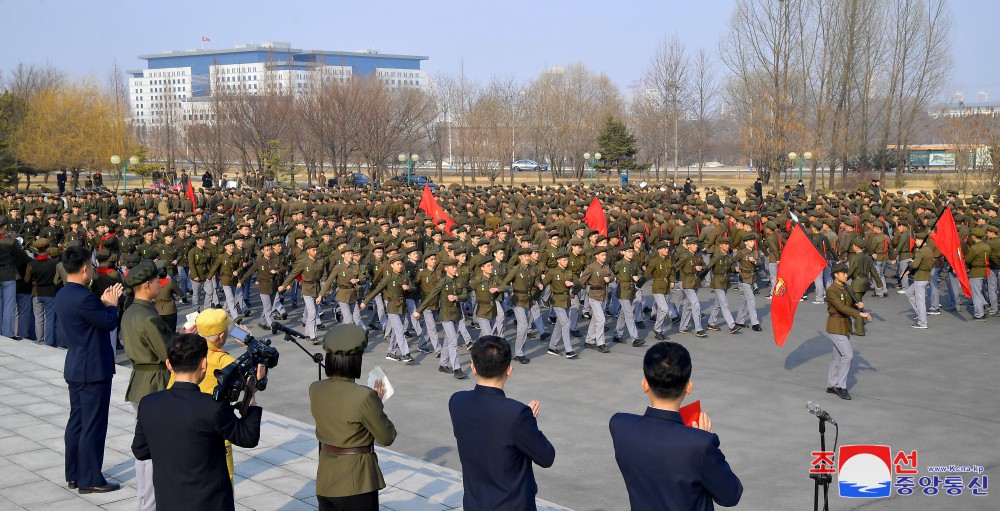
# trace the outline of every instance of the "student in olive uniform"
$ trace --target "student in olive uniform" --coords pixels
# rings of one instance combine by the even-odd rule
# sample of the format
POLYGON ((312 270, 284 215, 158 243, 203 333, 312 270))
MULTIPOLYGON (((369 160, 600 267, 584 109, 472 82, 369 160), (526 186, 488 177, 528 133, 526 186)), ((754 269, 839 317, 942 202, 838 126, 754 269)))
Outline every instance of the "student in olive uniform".
POLYGON ((367 280, 360 265, 354 261, 355 250, 351 246, 346 246, 342 253, 343 260, 331 269, 330 275, 323 284, 320 295, 325 296, 335 283, 337 290, 335 298, 340 311, 342 324, 355 324, 361 327, 365 326, 361 319, 360 310, 358 303, 360 298, 358 290, 364 288, 367 280))
POLYGON ((721 313, 732 335, 736 333, 742 328, 735 321, 730 310, 727 293, 730 281, 730 275, 735 261, 730 251, 730 238, 726 236, 721 236, 716 239, 716 245, 714 254, 708 265, 711 271, 710 283, 713 294, 713 302, 708 312, 707 329, 715 331, 721 330, 716 325, 719 314, 721 313))
POLYGON ((607 265, 608 247, 597 246, 594 250, 593 256, 594 262, 587 266, 584 270, 580 280, 581 285, 589 287, 587 293, 592 315, 584 347, 596 349, 599 353, 607 353, 611 350, 605 345, 605 320, 604 301, 607 295, 607 287, 612 282, 613 274, 607 265))
MULTIPOLYGON (((168 356, 168 346, 172 333, 158 313, 153 304, 160 292, 159 270, 152 260, 146 259, 141 262, 124 277, 124 286, 132 290, 134 300, 121 317, 121 332, 126 354, 132 364, 132 372, 125 398, 137 413, 140 401, 147 395, 166 389, 171 375, 165 364, 168 356)), ((139 509, 143 511, 156 509, 153 485, 152 462, 136 460, 136 478, 139 509)))
POLYGON ((243 281, 249 280, 252 275, 256 275, 258 290, 262 304, 261 321, 258 326, 269 330, 273 321, 273 317, 275 313, 276 275, 278 271, 277 265, 278 261, 273 252, 273 246, 282 242, 275 240, 261 244, 261 255, 252 262, 252 270, 244 274, 243 281))
POLYGON ((701 281, 697 274, 703 269, 703 259, 696 254, 698 245, 697 238, 689 237, 684 240, 683 250, 679 250, 677 256, 677 265, 680 275, 680 282, 684 300, 679 328, 680 333, 692 333, 688 329, 688 324, 693 322, 694 334, 698 337, 707 337, 707 333, 702 329, 701 320, 701 307, 697 291, 700 287, 701 281))
POLYGON ((458 358, 458 323, 464 317, 460 305, 467 297, 468 292, 458 277, 457 267, 458 261, 446 256, 441 262, 445 272, 435 282, 434 287, 424 297, 420 307, 414 314, 414 319, 436 308, 438 317, 444 330, 444 342, 440 349, 439 372, 451 374, 457 379, 465 379, 469 377, 462 371, 458 358))
POLYGON ((361 303, 361 308, 364 309, 377 295, 382 294, 386 304, 387 322, 386 338, 390 340, 386 357, 387 360, 394 360, 410 364, 415 361, 409 353, 409 348, 406 340, 403 320, 402 316, 406 313, 405 292, 409 290, 411 284, 408 275, 404 269, 404 261, 405 257, 401 254, 396 254, 390 260, 389 272, 369 292, 361 303))
POLYGON ((560 356, 559 347, 560 341, 565 344, 564 356, 568 359, 576 358, 577 354, 573 349, 570 331, 570 293, 578 287, 578 276, 569 270, 569 254, 564 248, 553 253, 556 266, 547 270, 541 283, 551 289, 551 307, 557 317, 549 343, 548 354, 560 356))
MULTIPOLYGON (((579 321, 581 313, 581 302, 586 299, 585 294, 586 287, 581 285, 579 289, 570 290, 570 331, 572 336, 577 337, 582 337, 582 333, 579 330, 579 321)), ((587 257, 584 253, 584 240, 580 238, 575 238, 570 241, 570 248, 568 269, 573 275, 580 276, 583 270, 587 265, 587 257)))
POLYGON ((209 274, 209 279, 212 280, 216 277, 219 277, 219 281, 222 287, 225 298, 225 307, 231 317, 235 318, 240 315, 237 302, 238 275, 241 268, 241 257, 235 250, 235 241, 232 239, 226 239, 223 243, 224 252, 216 258, 212 269, 209 274))
POLYGON ((866 312, 862 312, 858 309, 864 307, 862 302, 855 303, 851 295, 845 288, 848 272, 847 266, 843 264, 838 264, 831 270, 835 281, 827 288, 825 296, 828 313, 826 325, 826 331, 833 344, 833 351, 828 371, 827 392, 838 396, 849 401, 851 397, 846 388, 846 383, 853 354, 850 342, 851 328, 851 318, 858 320, 871 319, 871 315, 866 312))
POLYGON ((739 277, 737 285, 743 299, 734 319, 742 329, 749 325, 754 331, 762 331, 757 313, 753 285, 756 279, 756 271, 760 265, 759 252, 756 247, 757 235, 753 232, 744 234, 742 239, 743 247, 738 250, 735 255, 739 277))
POLYGON ((969 267, 968 275, 971 287, 974 311, 973 319, 980 321, 986 321, 986 312, 985 307, 987 303, 984 293, 984 287, 989 270, 990 248, 983 240, 987 234, 984 229, 978 227, 971 230, 970 239, 971 244, 965 258, 965 262, 969 267))
POLYGON ((326 353, 324 363, 327 379, 311 383, 309 390, 311 410, 316 426, 316 437, 322 445, 316 475, 316 493, 320 511, 350 510, 375 511, 379 510, 378 491, 386 487, 374 448, 375 441, 384 446, 390 446, 396 438, 396 429, 383 410, 382 397, 385 389, 380 379, 374 389, 355 383, 361 374, 363 352, 368 343, 366 330, 356 325, 341 324, 334 327, 323 336, 323 346, 326 353))
POLYGON ((532 301, 532 294, 535 287, 541 285, 533 268, 530 264, 532 250, 523 248, 517 251, 519 263, 512 267, 501 282, 503 286, 509 286, 513 293, 513 303, 516 322, 516 333, 514 355, 514 359, 523 364, 531 362, 525 355, 524 348, 530 326, 528 316, 532 301))
POLYGON ((492 261, 484 261, 477 276, 470 281, 469 286, 473 291, 477 305, 474 316, 480 330, 480 337, 494 335, 498 309, 496 305, 501 295, 509 289, 495 273, 492 261))
POLYGON ((416 309, 423 312, 420 316, 413 316, 417 324, 422 320, 427 342, 417 346, 419 350, 426 353, 441 353, 438 341, 437 320, 439 305, 436 300, 429 300, 428 296, 436 287, 441 275, 437 267, 438 253, 428 253, 424 260, 424 266, 416 274, 416 285, 419 289, 422 296, 420 306, 416 309))
POLYGON ((931 247, 923 244, 923 236, 916 236, 914 246, 916 250, 913 254, 912 259, 908 259, 909 263, 908 268, 912 274, 912 282, 906 290, 907 297, 915 314, 915 323, 911 325, 912 328, 921 329, 927 329, 927 306, 926 295, 931 271, 936 264, 936 258, 931 247))
MULTIPOLYGON (((666 322, 671 316, 671 309, 674 305, 668 301, 669 292, 673 286, 674 270, 672 264, 672 259, 669 255, 669 241, 663 240, 656 244, 656 255, 649 259, 644 274, 644 278, 651 281, 650 290, 654 300, 655 310, 655 320, 653 328, 654 337, 658 340, 665 340, 669 338, 665 332, 670 325, 666 322)), ((675 309, 673 315, 677 315, 675 309)))
POLYGON ((175 297, 183 297, 182 293, 172 278, 167 274, 166 261, 159 260, 155 263, 160 272, 159 278, 160 282, 160 291, 155 300, 154 305, 158 313, 172 334, 176 334, 177 318, 178 315, 175 297))
POLYGON ((317 346, 322 341, 317 338, 316 330, 322 326, 316 310, 323 297, 319 293, 325 270, 325 262, 321 259, 317 259, 318 251, 318 243, 312 239, 307 239, 304 245, 304 252, 296 261, 284 282, 278 289, 279 292, 289 289, 296 278, 301 276, 301 290, 304 297, 305 311, 303 318, 305 333, 317 346))
POLYGON ((627 328, 634 347, 642 346, 645 342, 639 335, 635 320, 635 313, 636 305, 641 305, 641 296, 639 290, 643 284, 642 277, 642 270, 639 263, 635 259, 635 248, 631 245, 625 245, 622 250, 623 257, 614 267, 615 278, 618 283, 617 290, 617 297, 620 304, 620 311, 616 323, 613 341, 617 343, 629 342, 621 338, 627 328))
POLYGON ((58 260, 51 257, 58 254, 58 248, 50 247, 48 238, 39 238, 33 243, 32 248, 37 254, 34 260, 29 262, 26 266, 23 280, 32 286, 32 299, 35 330, 38 341, 53 347, 59 346, 63 347, 67 346, 65 339, 57 339, 56 332, 55 296, 58 290, 55 284, 58 260), (50 254, 50 250, 55 253, 50 254))
POLYGON ((192 303, 199 312, 204 309, 208 309, 214 301, 215 290, 214 281, 209 278, 215 259, 215 254, 207 248, 207 234, 200 233, 195 236, 195 245, 188 253, 188 262, 192 292, 192 303), (199 297, 203 289, 205 294, 201 307, 198 307, 199 297))

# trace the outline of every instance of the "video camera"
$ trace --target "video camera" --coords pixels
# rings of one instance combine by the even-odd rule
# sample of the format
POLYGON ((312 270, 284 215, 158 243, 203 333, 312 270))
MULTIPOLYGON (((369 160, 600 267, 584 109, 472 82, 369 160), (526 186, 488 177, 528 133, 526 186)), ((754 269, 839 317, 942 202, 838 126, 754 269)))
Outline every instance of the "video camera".
POLYGON ((257 366, 262 365, 267 369, 274 368, 278 364, 279 353, 275 348, 270 346, 270 340, 265 338, 258 340, 247 334, 244 341, 248 349, 232 363, 221 369, 217 369, 215 373, 218 383, 213 392, 213 398, 217 401, 231 403, 241 414, 245 414, 252 396, 252 388, 261 391, 266 390, 267 382, 267 376, 257 380, 257 366))

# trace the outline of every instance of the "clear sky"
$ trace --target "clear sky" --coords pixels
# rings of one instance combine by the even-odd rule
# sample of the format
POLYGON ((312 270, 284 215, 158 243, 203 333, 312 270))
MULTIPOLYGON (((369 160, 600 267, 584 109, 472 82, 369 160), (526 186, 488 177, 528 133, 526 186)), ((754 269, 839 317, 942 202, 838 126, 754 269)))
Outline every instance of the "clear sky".
MULTIPOLYGON (((73 74, 105 76, 115 60, 126 69, 140 69, 144 64, 136 55, 202 47, 201 36, 211 37, 205 49, 230 48, 237 44, 270 40, 290 42, 295 48, 350 51, 373 47, 386 53, 425 55, 431 58, 423 64, 426 71, 457 73, 463 65, 467 76, 486 81, 493 74, 526 82, 547 67, 579 62, 608 76, 623 88, 639 78, 662 38, 676 33, 692 53, 703 46, 715 54, 731 14, 734 0, 603 0, 507 0, 502 2, 481 0, 385 0, 381 1, 301 0, 268 1, 250 0, 97 0, 0 0, 2 16, 0 35, 0 73, 20 63, 50 63, 73 74)), ((996 41, 996 20, 1000 18, 1000 0, 952 0, 954 65, 951 90, 964 90, 970 98, 981 89, 991 93, 992 101, 1000 100, 1000 55, 996 41)))

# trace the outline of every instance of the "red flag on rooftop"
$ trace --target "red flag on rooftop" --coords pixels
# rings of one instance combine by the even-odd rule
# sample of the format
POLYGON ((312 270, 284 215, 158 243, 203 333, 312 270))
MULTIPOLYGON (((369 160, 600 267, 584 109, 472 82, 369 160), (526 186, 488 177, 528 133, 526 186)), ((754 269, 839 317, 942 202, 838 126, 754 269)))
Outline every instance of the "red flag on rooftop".
POLYGON ((451 235, 451 227, 456 223, 437 202, 429 188, 429 184, 425 183, 420 202, 418 206, 427 215, 433 219, 435 225, 442 219, 446 222, 445 231, 451 235))
POLYGON ((967 298, 972 298, 971 287, 966 266, 965 257, 962 251, 960 239, 951 209, 949 204, 942 213, 937 222, 935 230, 930 235, 938 249, 947 260, 959 281, 963 292, 967 298))
POLYGON ((784 246, 778 265, 776 282, 773 283, 771 313, 775 343, 782 347, 794 323, 794 315, 801 298, 809 286, 828 263, 826 259, 820 254, 799 225, 793 227, 787 242, 784 246))
POLYGON ((596 230, 602 235, 606 236, 608 232, 606 217, 599 199, 595 197, 588 208, 584 220, 590 228, 596 230))

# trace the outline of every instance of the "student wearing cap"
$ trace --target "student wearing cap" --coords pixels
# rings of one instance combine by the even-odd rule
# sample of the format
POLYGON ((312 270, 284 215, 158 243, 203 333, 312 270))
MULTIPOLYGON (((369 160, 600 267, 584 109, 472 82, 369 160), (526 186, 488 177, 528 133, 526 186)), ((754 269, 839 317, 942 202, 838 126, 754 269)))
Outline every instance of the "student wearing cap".
POLYGON ((304 252, 296 261, 284 282, 278 289, 279 293, 289 288, 301 276, 302 294, 305 298, 305 313, 303 319, 305 326, 305 333, 316 345, 320 344, 316 331, 322 327, 317 309, 322 299, 320 292, 321 285, 325 270, 325 261, 318 259, 318 243, 312 239, 308 239, 304 245, 304 252))
POLYGON ((983 228, 977 227, 970 231, 970 245, 965 257, 965 262, 969 268, 968 274, 972 293, 974 315, 973 320, 986 321, 986 308, 987 301, 984 294, 984 287, 989 269, 989 261, 991 253, 989 245, 983 241, 987 232, 983 228))
POLYGON ((441 273, 437 266, 438 257, 436 253, 428 253, 424 260, 424 267, 418 270, 414 278, 415 287, 419 289, 421 297, 419 303, 414 302, 414 310, 411 315, 418 310, 422 311, 422 315, 412 316, 415 324, 420 324, 422 319, 425 335, 420 337, 418 348, 423 353, 440 353, 436 323, 439 310, 439 305, 436 299, 428 300, 428 297, 436 286, 441 277, 441 273))
POLYGON ((414 360, 409 353, 409 348, 405 336, 403 316, 406 312, 406 307, 404 295, 411 285, 408 274, 404 271, 404 254, 396 254, 391 258, 388 273, 380 279, 379 283, 373 288, 369 292, 362 301, 360 306, 363 310, 377 296, 382 294, 386 304, 387 324, 385 335, 388 341, 386 359, 412 364, 414 360))
POLYGON ((533 289, 537 286, 542 286, 538 281, 538 276, 530 265, 531 249, 522 248, 517 251, 519 262, 510 269, 508 273, 501 281, 502 286, 509 286, 513 293, 513 303, 516 322, 516 331, 514 359, 524 365, 531 361, 525 356, 524 347, 530 326, 528 314, 531 307, 533 289))
POLYGON ((931 245, 923 245, 924 236, 915 236, 913 256, 908 265, 904 270, 912 274, 912 281, 905 291, 911 307, 915 314, 914 322, 911 327, 917 329, 927 329, 927 303, 926 296, 932 269, 937 265, 937 259, 931 245))
POLYGON ((444 331, 444 342, 439 351, 440 360, 439 367, 439 372, 451 374, 457 379, 464 379, 468 376, 463 372, 457 357, 458 335, 459 322, 464 318, 460 305, 466 298, 468 293, 466 288, 458 278, 457 269, 458 260, 447 257, 441 262, 445 272, 435 283, 434 288, 425 295, 420 307, 414 313, 414 319, 418 319, 421 314, 425 315, 429 312, 436 312, 444 331))
POLYGON ((188 251, 189 272, 192 292, 192 303, 197 311, 206 310, 214 303, 215 289, 214 280, 209 278, 211 272, 214 265, 215 253, 207 247, 207 234, 198 232, 195 236, 195 246, 188 251), (201 307, 197 306, 202 290, 205 294, 201 307))
POLYGON ((386 487, 374 447, 375 441, 384 446, 390 446, 396 438, 396 429, 385 413, 382 401, 384 386, 381 380, 376 381, 374 389, 355 383, 361 377, 363 352, 368 343, 366 329, 352 324, 339 324, 323 336, 323 347, 325 351, 324 367, 327 379, 312 383, 309 388, 311 410, 316 426, 316 436, 321 445, 316 476, 316 494, 320 511, 375 511, 379 510, 378 491, 386 487))
POLYGON ((37 253, 34 260, 27 264, 24 276, 24 281, 32 286, 32 298, 35 326, 35 331, 38 341, 53 347, 65 347, 67 342, 63 339, 57 339, 55 334, 56 328, 55 308, 53 303, 57 290, 55 282, 57 259, 53 259, 53 255, 58 255, 58 248, 49 246, 49 240, 45 238, 37 238, 31 248, 37 253), (50 254, 51 249, 55 254, 50 254))
POLYGON ((727 293, 730 283, 730 274, 736 261, 730 252, 730 238, 726 236, 718 236, 713 256, 708 265, 710 269, 710 284, 713 295, 713 302, 708 311, 707 329, 718 332, 720 329, 716 324, 720 311, 731 334, 737 333, 741 328, 735 321, 730 310, 727 293))
POLYGON ((654 299, 655 311, 655 319, 653 327, 654 337, 658 340, 669 339, 665 332, 671 325, 666 321, 672 316, 677 316, 675 309, 671 315, 673 304, 669 302, 668 297, 673 284, 674 273, 672 259, 669 255, 669 241, 661 240, 656 245, 656 254, 648 260, 644 274, 644 279, 651 280, 650 291, 654 299))
POLYGON ((641 265, 635 260, 635 248, 631 245, 627 245, 622 248, 623 258, 617 262, 614 268, 615 279, 618 283, 616 292, 620 307, 613 338, 615 343, 625 343, 629 340, 622 338, 627 328, 633 347, 640 347, 646 342, 639 338, 635 317, 636 306, 641 307, 641 296, 638 290, 643 286, 641 265))
POLYGON ((838 395, 841 399, 850 401, 851 397, 846 388, 846 383, 853 355, 850 339, 851 331, 851 319, 859 321, 872 319, 870 314, 859 310, 864 307, 862 302, 855 302, 852 294, 845 289, 848 276, 848 266, 842 263, 834 266, 832 270, 834 280, 826 290, 825 298, 828 311, 828 316, 826 324, 826 331, 833 344, 833 351, 828 371, 827 392, 838 395))
MULTIPOLYGON (((130 270, 123 280, 125 287, 131 289, 134 299, 122 315, 121 326, 122 338, 126 354, 132 364, 132 371, 125 398, 137 412, 141 399, 147 395, 165 389, 170 378, 170 372, 165 363, 168 356, 168 346, 172 333, 155 308, 154 303, 160 291, 159 271, 152 259, 146 259, 130 270)), ((152 462, 137 460, 135 468, 139 510, 156 510, 156 502, 153 487, 152 462)))
MULTIPOLYGON (((581 302, 586 299, 586 286, 581 285, 576 289, 570 291, 570 330, 571 336, 578 337, 582 337, 582 334, 579 330, 579 320, 581 313, 581 302)), ((584 253, 584 240, 581 238, 575 238, 570 241, 570 248, 568 268, 573 275, 580 276, 583 270, 587 265, 587 257, 584 253)))
POLYGON ((355 324, 364 328, 358 304, 360 298, 359 293, 367 283, 367 279, 359 263, 355 261, 355 249, 348 245, 341 253, 342 261, 332 268, 329 276, 324 282, 319 294, 324 297, 335 284, 337 289, 335 298, 341 315, 341 324, 355 324))
POLYGON ((241 283, 249 281, 256 274, 257 288, 262 303, 261 320, 258 326, 270 330, 276 310, 274 305, 276 289, 277 261, 273 253, 273 241, 262 243, 260 256, 251 263, 250 270, 246 272, 242 278, 241 283))
POLYGON ((587 299, 590 304, 592 316, 589 325, 584 347, 596 349, 599 353, 607 353, 611 351, 605 344, 605 317, 604 302, 607 296, 607 288, 613 279, 613 273, 606 263, 608 255, 606 246, 596 246, 593 254, 594 262, 587 266, 582 273, 580 280, 582 286, 588 286, 587 299))
POLYGON ((688 329, 688 324, 693 324, 695 337, 707 337, 707 333, 702 329, 701 318, 701 304, 697 293, 701 283, 698 273, 703 269, 703 259, 697 255, 698 243, 697 238, 689 237, 684 239, 682 248, 676 255, 677 267, 679 271, 681 290, 684 299, 679 327, 679 332, 685 334, 692 332, 688 329))
POLYGON ((737 288, 740 292, 743 299, 734 319, 741 328, 749 326, 755 331, 761 331, 760 323, 757 312, 753 285, 756 280, 756 273, 761 261, 759 257, 760 253, 757 247, 757 233, 745 233, 742 239, 742 246, 734 255, 738 269, 738 279, 737 288))
POLYGON ((477 304, 474 315, 480 331, 480 337, 494 335, 497 317, 497 309, 496 304, 508 288, 494 272, 493 261, 483 261, 477 274, 469 284, 477 304))
POLYGON ((0 335, 13 338, 17 333, 15 329, 15 316, 18 310, 16 297, 17 286, 16 282, 21 279, 22 275, 18 270, 19 265, 28 265, 32 259, 23 249, 15 238, 6 235, 10 222, 8 217, 0 214, 0 335))
POLYGON ((167 266, 168 262, 165 260, 157 260, 156 264, 159 271, 160 291, 155 300, 154 304, 157 312, 163 320, 172 334, 176 334, 177 328, 177 309, 175 297, 183 297, 182 293, 174 281, 168 274, 167 266))
POLYGON ((578 277, 569 270, 569 254, 564 248, 553 253, 553 257, 556 263, 555 267, 547 269, 541 283, 551 289, 551 305, 557 318, 554 326, 547 353, 556 356, 560 355, 559 346, 561 341, 564 345, 564 356, 568 359, 574 359, 577 355, 573 348, 570 330, 570 293, 579 286, 577 281, 578 277))

